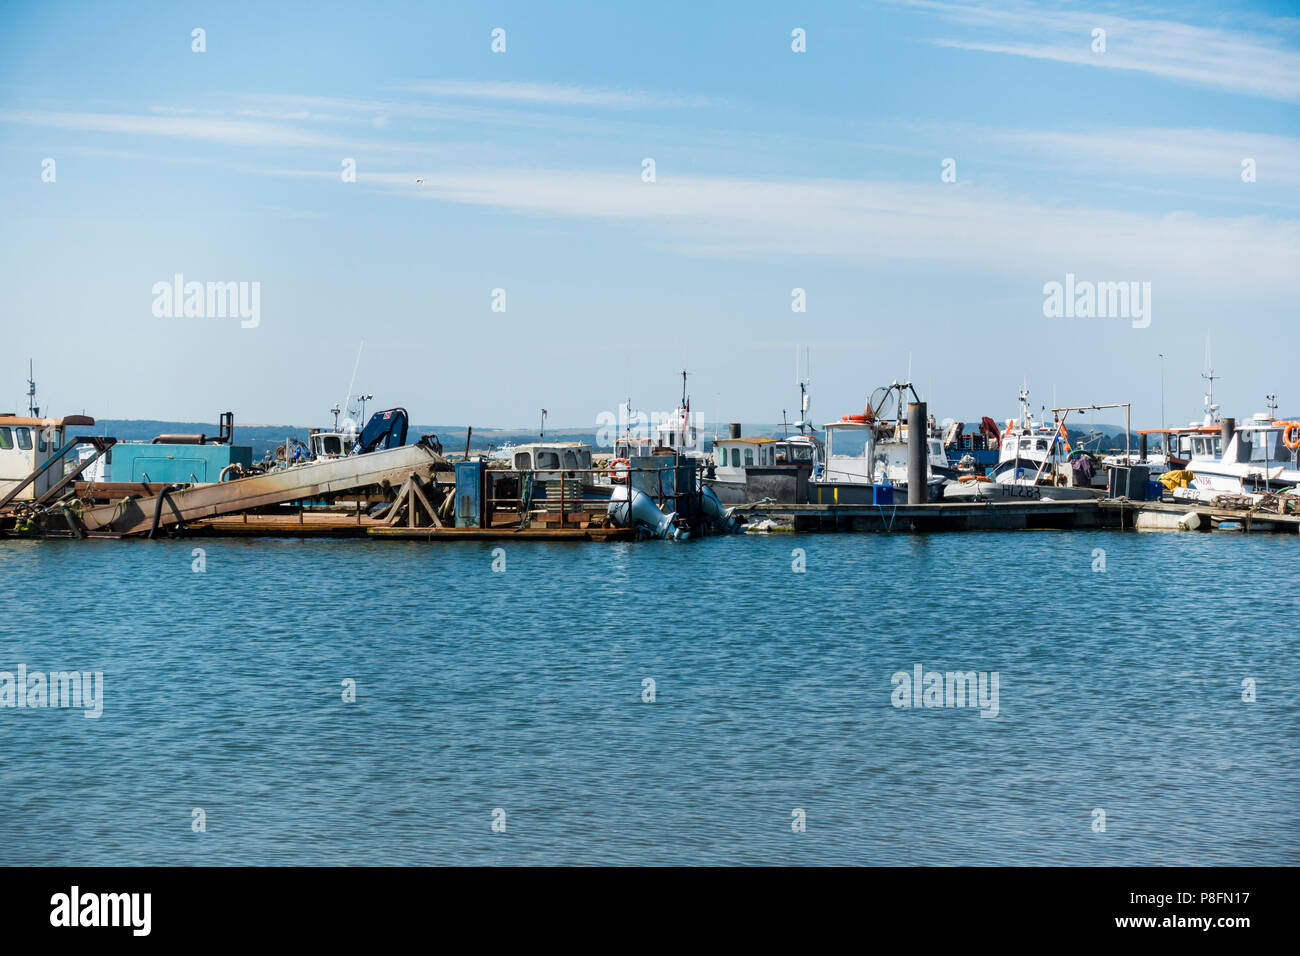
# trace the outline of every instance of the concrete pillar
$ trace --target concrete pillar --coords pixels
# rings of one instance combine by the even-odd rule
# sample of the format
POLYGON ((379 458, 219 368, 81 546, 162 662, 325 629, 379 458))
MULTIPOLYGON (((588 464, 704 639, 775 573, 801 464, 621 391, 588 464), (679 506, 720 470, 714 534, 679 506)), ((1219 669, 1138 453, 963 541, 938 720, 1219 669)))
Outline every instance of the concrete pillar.
POLYGON ((908 403, 908 504, 919 504, 927 502, 927 486, 926 481, 928 474, 927 455, 927 407, 925 402, 908 403))

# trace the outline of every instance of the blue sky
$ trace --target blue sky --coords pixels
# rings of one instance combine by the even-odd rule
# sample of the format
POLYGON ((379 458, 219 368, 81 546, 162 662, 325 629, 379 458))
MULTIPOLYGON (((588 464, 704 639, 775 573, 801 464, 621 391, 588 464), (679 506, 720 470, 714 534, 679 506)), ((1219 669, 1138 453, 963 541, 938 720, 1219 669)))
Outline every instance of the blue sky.
POLYGON ((691 369, 695 407, 709 420, 775 421, 796 403, 795 349, 812 347, 814 419, 858 411, 872 388, 908 373, 940 417, 1010 416, 1023 377, 1038 403, 1134 402, 1136 424, 1158 422, 1162 351, 1170 421, 1199 416, 1207 334, 1226 414, 1250 415, 1275 391, 1286 409, 1300 411, 1295 369, 1300 294, 1300 22, 1293 4, 795 3, 605 5, 593 3, 384 4, 7 4, 0 14, 0 273, 5 293, 0 405, 21 407, 29 355, 47 411, 113 417, 209 420, 228 407, 244 422, 318 424, 345 394, 361 340, 365 342, 355 386, 423 421, 526 426, 546 406, 552 425, 587 425, 628 396, 643 410, 672 408, 681 367, 691 369), (250 329, 229 318, 155 318, 151 287, 179 272, 188 280, 260 282, 260 325, 250 329), (1151 327, 1119 319, 1045 318, 1043 286, 1070 273, 1089 281, 1150 281, 1151 327), (806 289, 807 312, 791 311, 791 289, 806 289), (806 30, 806 53, 791 51, 792 29, 806 30), (506 52, 491 52, 493 28, 506 30, 506 52), (1255 159, 1257 181, 1242 182, 1242 159, 1255 159), (944 159, 956 160, 956 183, 940 180, 944 159), (506 312, 490 310, 495 288, 506 289, 506 312), (205 30, 206 52, 191 51, 193 28, 205 30), (56 160, 55 182, 42 182, 43 159, 56 160), (655 182, 642 181, 643 159, 655 159, 655 182), (1091 50, 1096 28, 1106 30, 1106 52, 1091 50), (356 161, 355 183, 339 175, 347 158, 356 161))

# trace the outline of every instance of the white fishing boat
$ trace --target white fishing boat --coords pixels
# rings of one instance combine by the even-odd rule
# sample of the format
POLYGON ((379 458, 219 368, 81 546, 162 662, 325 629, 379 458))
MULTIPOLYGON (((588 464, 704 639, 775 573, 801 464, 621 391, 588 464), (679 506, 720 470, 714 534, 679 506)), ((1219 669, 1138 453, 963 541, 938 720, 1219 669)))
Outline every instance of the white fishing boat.
MULTIPOLYGON (((1173 489, 1173 497, 1187 500, 1211 501, 1222 495, 1243 496, 1282 492, 1300 486, 1300 420, 1274 420, 1270 415, 1260 413, 1236 426, 1221 454, 1192 455, 1185 468, 1193 476, 1189 485, 1173 489)), ((1202 447, 1208 452, 1213 447, 1207 444, 1202 447)))
POLYGON ((1012 498, 1039 500, 1081 500, 1100 497, 1104 492, 1091 487, 1091 476, 1077 478, 1071 461, 1068 437, 1063 421, 1048 423, 1035 419, 1029 403, 1029 388, 1024 384, 1019 391, 1020 415, 1018 419, 1008 419, 1001 433, 998 460, 990 477, 971 475, 960 477, 948 491, 947 497, 1012 498))
MULTIPOLYGON (((914 402, 920 400, 911 384, 894 382, 875 391, 862 414, 844 415, 840 421, 826 424, 824 466, 809 482, 809 498, 815 502, 847 504, 878 503, 888 495, 881 493, 883 488, 898 489, 901 494, 906 494, 910 453, 904 398, 909 392, 914 402), (896 403, 894 421, 880 414, 889 408, 891 402, 896 403)), ((933 502, 942 499, 948 479, 955 476, 931 417, 926 424, 925 451, 926 501, 933 502)))
MULTIPOLYGON (((359 431, 351 418, 345 419, 341 426, 340 421, 341 409, 337 403, 331 409, 334 420, 332 429, 309 428, 307 448, 307 457, 317 460, 328 460, 346 457, 357 442, 359 431)), ((295 451, 290 442, 290 455, 295 451)))

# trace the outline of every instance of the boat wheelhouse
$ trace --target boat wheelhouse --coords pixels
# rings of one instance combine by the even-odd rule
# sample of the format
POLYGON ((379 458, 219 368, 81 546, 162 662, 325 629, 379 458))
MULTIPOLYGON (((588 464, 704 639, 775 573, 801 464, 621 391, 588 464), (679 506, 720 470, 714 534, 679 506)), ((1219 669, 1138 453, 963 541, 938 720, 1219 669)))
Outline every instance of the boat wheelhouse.
POLYGON ((1153 477, 1165 472, 1185 469, 1192 457, 1216 458, 1222 455, 1222 425, 1211 426, 1194 424, 1184 428, 1147 429, 1139 431, 1139 448, 1133 461, 1123 454, 1109 455, 1102 458, 1102 465, 1108 468, 1136 464, 1146 465, 1153 477))
MULTIPOLYGON (((824 501, 829 498, 838 503, 868 503, 883 497, 876 489, 888 486, 906 490, 911 450, 905 399, 909 394, 913 403, 920 400, 911 384, 895 382, 874 391, 863 414, 843 415, 841 420, 824 425, 825 442, 824 465, 813 479, 809 495, 824 501), (892 404, 893 420, 882 415, 892 404)), ((926 502, 943 498, 945 482, 957 474, 950 466, 941 438, 937 435, 934 421, 931 417, 924 423, 925 435, 922 440, 925 458, 926 502)))
POLYGON ((776 439, 760 437, 734 437, 715 439, 713 449, 713 456, 716 472, 721 479, 743 480, 745 468, 766 467, 776 464, 776 439))
POLYGON ((1300 486, 1300 421, 1276 420, 1265 414, 1256 414, 1253 418, 1237 424, 1220 454, 1213 454, 1214 445, 1207 441, 1201 446, 1208 454, 1192 456, 1185 468, 1194 475, 1188 487, 1174 489, 1174 497, 1210 500, 1220 495, 1244 495, 1274 493, 1300 486))
MULTIPOLYGON (((94 426, 94 419, 87 416, 75 415, 58 418, 47 418, 6 414, 0 416, 0 496, 3 496, 56 456, 65 444, 67 428, 78 427, 94 426)), ((33 500, 39 498, 64 477, 63 468, 56 464, 47 469, 16 495, 14 501, 33 500)))
POLYGON ((723 505, 739 504, 766 500, 786 504, 800 504, 808 502, 808 484, 819 461, 819 441, 813 436, 795 436, 785 439, 765 437, 745 437, 735 434, 728 438, 714 439, 713 464, 704 480, 706 488, 711 488, 723 505))
POLYGON ((578 442, 534 442, 515 446, 512 452, 512 468, 517 471, 533 472, 538 481, 558 481, 562 474, 565 479, 583 478, 590 481, 590 476, 577 473, 592 470, 592 449, 590 445, 578 442))

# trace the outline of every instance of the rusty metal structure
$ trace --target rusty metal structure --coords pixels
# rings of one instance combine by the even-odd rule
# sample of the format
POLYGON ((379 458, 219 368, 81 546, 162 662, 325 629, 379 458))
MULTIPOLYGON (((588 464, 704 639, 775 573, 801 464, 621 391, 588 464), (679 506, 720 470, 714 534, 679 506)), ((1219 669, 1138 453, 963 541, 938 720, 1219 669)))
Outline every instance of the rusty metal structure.
POLYGON ((710 524, 731 529, 717 520, 716 496, 703 486, 700 461, 675 454, 633 459, 608 467, 545 471, 515 468, 480 458, 452 462, 426 441, 341 457, 313 460, 227 480, 202 483, 79 480, 85 471, 116 444, 115 438, 76 437, 0 498, 0 535, 151 538, 179 534, 415 537, 422 539, 537 537, 612 540, 652 536, 684 538, 710 524), (37 497, 16 498, 52 469, 61 470, 57 479, 37 497), (95 452, 73 465, 68 454, 88 442, 95 452))

